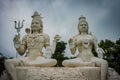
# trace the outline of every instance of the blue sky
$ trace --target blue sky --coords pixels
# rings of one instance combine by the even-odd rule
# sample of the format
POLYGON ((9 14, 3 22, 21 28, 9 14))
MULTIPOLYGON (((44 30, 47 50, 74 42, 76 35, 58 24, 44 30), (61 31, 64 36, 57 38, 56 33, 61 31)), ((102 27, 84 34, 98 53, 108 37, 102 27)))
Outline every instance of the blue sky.
MULTIPOLYGON (((77 27, 78 23, 78 18, 82 15, 86 17, 89 25, 89 29, 92 33, 94 35, 97 37, 98 41, 102 40, 107 39, 114 41, 120 38, 120 4, 120 0, 0 0, 0 44, 0 52, 1 52, 5 55, 10 57, 15 55, 16 52, 12 41, 15 34, 17 34, 16 30, 14 28, 14 21, 17 20, 25 20, 24 24, 24 28, 20 31, 21 37, 25 34, 24 29, 28 27, 30 27, 31 21, 32 20, 31 17, 33 15, 34 11, 37 11, 42 14, 40 15, 43 17, 44 33, 50 34, 49 35, 52 43, 53 37, 56 35, 54 34, 59 34, 62 38, 60 39, 65 41, 65 42, 69 41, 67 40, 78 33, 77 27)), ((66 53, 69 53, 69 50, 67 50, 66 53)))

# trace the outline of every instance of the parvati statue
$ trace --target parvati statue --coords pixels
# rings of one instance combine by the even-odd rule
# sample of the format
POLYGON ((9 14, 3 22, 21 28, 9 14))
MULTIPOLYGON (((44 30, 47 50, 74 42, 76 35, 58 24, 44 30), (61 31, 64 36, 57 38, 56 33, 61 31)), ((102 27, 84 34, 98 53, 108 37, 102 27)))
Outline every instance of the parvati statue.
POLYGON ((99 48, 97 42, 96 37, 89 33, 88 30, 89 29, 88 24, 85 17, 83 16, 82 15, 79 19, 78 28, 79 34, 75 35, 72 39, 71 37, 68 42, 69 42, 69 46, 72 54, 75 54, 76 53, 76 49, 78 49, 79 55, 78 53, 77 58, 72 59, 68 60, 64 60, 63 63, 64 66, 69 67, 93 67, 91 66, 96 67, 94 66, 98 67, 102 67, 100 68, 101 70, 101 80, 105 80, 106 78, 108 66, 108 64, 106 60, 102 59, 103 55, 104 52, 102 48, 99 48), (98 55, 98 57, 96 57, 94 56, 92 50, 94 49, 98 55))

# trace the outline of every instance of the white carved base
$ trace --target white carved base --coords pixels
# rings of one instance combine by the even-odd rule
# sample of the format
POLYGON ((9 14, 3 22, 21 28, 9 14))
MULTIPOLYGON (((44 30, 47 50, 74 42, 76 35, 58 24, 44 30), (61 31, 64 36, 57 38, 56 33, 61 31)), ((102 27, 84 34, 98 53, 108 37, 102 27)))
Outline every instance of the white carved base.
POLYGON ((100 80, 100 74, 101 76, 100 71, 100 67, 78 67, 72 68, 68 67, 70 68, 66 67, 19 67, 15 68, 17 69, 17 74, 18 80, 100 80))

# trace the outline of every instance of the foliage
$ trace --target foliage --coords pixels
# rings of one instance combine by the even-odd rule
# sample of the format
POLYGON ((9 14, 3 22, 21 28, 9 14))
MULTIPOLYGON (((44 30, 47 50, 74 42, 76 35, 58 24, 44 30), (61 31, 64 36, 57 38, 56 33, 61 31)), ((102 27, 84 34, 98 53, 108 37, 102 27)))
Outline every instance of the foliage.
POLYGON ((110 40, 106 39, 107 40, 101 40, 99 44, 99 47, 103 48, 104 52, 105 50, 104 59, 106 59, 108 61, 109 65, 109 67, 110 67, 114 68, 120 75, 120 37, 117 41, 116 39, 116 42, 114 42, 110 40))
POLYGON ((55 53, 52 55, 52 58, 56 59, 57 61, 56 67, 62 67, 63 65, 62 64, 63 60, 68 59, 67 57, 64 57, 65 50, 66 48, 66 44, 68 44, 63 41, 60 42, 57 42, 55 53))
POLYGON ((1 77, 2 73, 5 69, 5 65, 4 64, 6 57, 3 56, 1 52, 0 54, 1 55, 0 60, 0 75, 1 77))

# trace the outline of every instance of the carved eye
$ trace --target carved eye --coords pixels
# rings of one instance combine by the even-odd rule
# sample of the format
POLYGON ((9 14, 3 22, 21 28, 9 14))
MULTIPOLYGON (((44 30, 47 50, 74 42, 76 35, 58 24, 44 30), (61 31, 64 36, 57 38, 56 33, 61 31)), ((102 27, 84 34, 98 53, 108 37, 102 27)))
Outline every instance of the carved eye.
POLYGON ((79 25, 82 26, 83 26, 83 24, 79 25))
POLYGON ((83 25, 86 26, 86 24, 83 25))

